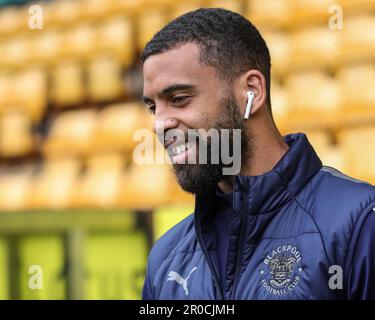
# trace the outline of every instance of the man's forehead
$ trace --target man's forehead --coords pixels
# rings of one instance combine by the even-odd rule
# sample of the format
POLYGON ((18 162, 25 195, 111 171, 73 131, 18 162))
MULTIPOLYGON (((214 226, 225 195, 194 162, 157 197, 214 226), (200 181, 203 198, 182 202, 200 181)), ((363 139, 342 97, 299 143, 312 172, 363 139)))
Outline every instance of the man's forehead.
POLYGON ((210 77, 215 76, 215 72, 213 68, 200 63, 199 59, 200 53, 200 48, 195 44, 189 43, 167 51, 163 53, 150 56, 145 62, 143 66, 143 70, 145 91, 154 86, 163 87, 176 83, 196 83, 206 81, 210 77))

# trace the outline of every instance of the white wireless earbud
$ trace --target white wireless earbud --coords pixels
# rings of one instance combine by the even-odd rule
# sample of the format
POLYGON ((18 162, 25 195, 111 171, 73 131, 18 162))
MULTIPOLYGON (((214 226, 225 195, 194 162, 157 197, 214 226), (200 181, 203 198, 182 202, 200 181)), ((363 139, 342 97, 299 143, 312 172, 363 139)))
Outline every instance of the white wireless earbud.
POLYGON ((245 113, 244 118, 247 119, 248 119, 250 115, 251 109, 253 102, 254 97, 255 97, 253 92, 251 91, 247 91, 248 99, 245 113))

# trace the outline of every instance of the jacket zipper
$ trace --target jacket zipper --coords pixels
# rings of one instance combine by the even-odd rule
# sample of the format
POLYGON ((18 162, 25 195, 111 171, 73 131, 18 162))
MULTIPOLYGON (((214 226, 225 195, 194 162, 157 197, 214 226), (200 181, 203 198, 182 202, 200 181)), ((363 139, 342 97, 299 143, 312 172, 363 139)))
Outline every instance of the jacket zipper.
POLYGON ((247 218, 246 209, 247 211, 248 201, 248 196, 246 192, 245 191, 244 208, 242 212, 242 218, 240 231, 239 244, 237 252, 236 262, 236 266, 231 296, 231 300, 234 300, 236 289, 238 285, 240 269, 241 264, 240 263, 241 258, 241 254, 243 250, 243 239, 246 226, 247 218))
POLYGON ((223 295, 223 293, 219 284, 219 278, 217 274, 216 270, 210 257, 201 235, 201 228, 197 220, 199 219, 194 219, 197 232, 197 237, 199 242, 207 261, 212 274, 213 275, 213 279, 216 290, 219 294, 219 300, 224 300, 223 295))

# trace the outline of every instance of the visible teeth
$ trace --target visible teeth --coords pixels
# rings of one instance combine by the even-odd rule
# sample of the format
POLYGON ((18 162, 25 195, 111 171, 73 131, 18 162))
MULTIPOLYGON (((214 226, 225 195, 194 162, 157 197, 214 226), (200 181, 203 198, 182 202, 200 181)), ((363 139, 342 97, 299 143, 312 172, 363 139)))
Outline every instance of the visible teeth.
POLYGON ((178 155, 182 153, 186 150, 191 147, 191 145, 188 141, 188 143, 182 144, 174 148, 173 148, 172 152, 173 150, 173 155, 178 155))

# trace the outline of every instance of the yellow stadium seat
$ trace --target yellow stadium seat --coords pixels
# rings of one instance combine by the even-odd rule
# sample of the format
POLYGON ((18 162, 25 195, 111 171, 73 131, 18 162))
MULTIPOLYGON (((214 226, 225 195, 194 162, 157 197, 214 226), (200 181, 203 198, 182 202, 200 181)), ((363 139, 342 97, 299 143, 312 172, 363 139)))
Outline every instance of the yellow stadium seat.
POLYGON ((124 158, 121 154, 111 153, 95 154, 87 160, 87 167, 84 174, 81 178, 77 190, 77 195, 75 195, 76 200, 75 206, 87 208, 87 207, 104 208, 114 208, 117 206, 118 194, 120 187, 121 178, 124 168, 124 158))
POLYGON ((221 8, 222 8, 239 13, 242 13, 243 10, 242 5, 242 1, 238 0, 233 0, 229 1, 225 0, 209 0, 207 4, 208 7, 221 8))
POLYGON ((30 46, 31 46, 30 55, 30 61, 38 63, 48 63, 55 62, 56 60, 61 58, 63 43, 61 30, 49 28, 47 30, 43 30, 43 32, 39 32, 33 35, 30 46))
POLYGON ((0 174, 0 211, 15 211, 24 210, 28 209, 28 196, 31 190, 32 186, 32 166, 24 166, 13 170, 9 170, 5 173, 0 174))
POLYGON ((341 56, 342 64, 346 64, 348 62, 357 61, 361 61, 365 59, 372 59, 375 55, 375 15, 368 14, 359 16, 349 17, 345 19, 344 26, 341 37, 341 49, 342 53, 341 56))
POLYGON ((139 16, 137 20, 137 38, 136 42, 137 50, 141 52, 144 48, 147 43, 154 35, 157 32, 164 27, 168 20, 165 12, 161 9, 157 8, 147 9, 145 8, 139 16))
POLYGON ((134 163, 129 171, 124 176, 121 183, 119 199, 119 205, 126 208, 136 208, 144 210, 149 210, 159 206, 168 204, 171 200, 171 196, 173 196, 171 185, 172 179, 173 179, 170 167, 165 164, 148 164, 140 165, 134 163))
POLYGON ((339 55, 339 32, 330 29, 324 26, 302 29, 291 34, 290 59, 290 64, 295 68, 299 68, 301 69, 306 68, 329 67, 335 67, 338 61, 339 55))
POLYGON ((174 19, 175 18, 184 14, 190 11, 196 10, 204 5, 204 2, 201 0, 192 0, 188 1, 184 1, 176 2, 178 3, 173 5, 175 6, 170 6, 171 10, 172 10, 170 18, 174 19))
POLYGON ((6 8, 2 8, 0 11, 0 35, 13 33, 18 31, 23 28, 26 28, 27 24, 26 24, 24 19, 26 15, 23 15, 21 10, 20 10, 16 7, 10 7, 6 8))
POLYGON ((51 20, 51 23, 63 25, 70 25, 70 24, 81 20, 84 16, 84 12, 82 6, 82 1, 72 0, 57 0, 50 2, 47 6, 47 11, 51 20))
POLYGON ((29 54, 31 47, 31 43, 28 37, 24 35, 13 37, 3 43, 1 49, 1 60, 0 65, 3 65, 13 67, 17 67, 25 65, 29 60, 29 54))
POLYGON ((89 96, 92 101, 109 101, 117 98, 124 93, 122 74, 122 70, 120 61, 110 55, 103 55, 96 57, 90 62, 88 68, 88 92, 89 96))
POLYGON ((96 47, 96 25, 92 22, 82 22, 68 29, 63 32, 63 39, 62 54, 67 57, 88 58, 93 51, 96 47))
MULTIPOLYGON (((0 41, 0 53, 3 54, 3 51, 4 53, 6 47, 6 43, 2 41, 0 41)), ((8 67, 5 62, 6 61, 0 61, 0 68, 3 69, 4 67, 7 68, 8 68, 8 67)))
POLYGON ((26 154, 32 151, 34 147, 34 139, 32 135, 32 125, 31 120, 26 116, 28 115, 24 113, 18 108, 15 107, 10 109, 0 117, 0 154, 6 157, 21 156, 26 154))
POLYGON ((374 161, 375 153, 375 128, 372 124, 367 126, 363 126, 350 128, 340 131, 338 135, 338 140, 343 152, 344 171, 356 178, 365 180, 374 183, 375 181, 375 165, 374 161))
MULTIPOLYGON (((113 4, 114 7, 116 12, 121 12, 127 15, 132 16, 141 13, 144 9, 148 7, 148 2, 147 4, 148 0, 140 0, 136 1, 130 0, 112 0, 113 4)), ((155 0, 156 1, 170 1, 168 0, 155 0)), ((149 0, 149 1, 153 1, 153 0, 149 0)))
POLYGON ((343 10, 346 12, 353 13, 360 13, 358 12, 365 13, 369 12, 374 9, 375 9, 375 0, 339 0, 338 3, 343 6, 343 10))
POLYGON ((116 16, 109 19, 98 25, 96 35, 96 41, 97 50, 102 51, 108 52, 116 56, 117 59, 120 60, 125 68, 129 67, 133 61, 135 51, 133 23, 129 18, 122 16, 116 16))
POLYGON ((93 110, 80 110, 78 111, 66 111, 54 119, 46 141, 42 147, 44 153, 48 155, 59 155, 72 154, 85 155, 92 151, 92 147, 96 122, 96 112, 93 110))
POLYGON ((246 5, 245 16, 255 25, 261 30, 278 28, 287 26, 290 24, 294 10, 295 2, 291 0, 247 0, 246 5))
POLYGON ((329 10, 330 6, 337 4, 337 0, 294 0, 295 4, 294 5, 294 11, 292 17, 292 24, 304 25, 314 23, 326 23, 330 16, 329 10))
POLYGON ((71 207, 73 195, 76 193, 76 188, 77 176, 81 169, 81 163, 76 159, 65 155, 61 158, 55 157, 47 158, 41 170, 33 179, 33 185, 29 200, 30 206, 34 209, 66 209, 71 207))
POLYGON ((85 88, 84 84, 82 67, 77 61, 69 60, 63 60, 56 65, 52 71, 51 79, 52 77, 51 99, 54 104, 61 107, 68 106, 76 105, 82 102, 86 96, 85 88))
MULTIPOLYGON (((142 106, 137 103, 125 103, 121 104, 116 104, 108 106, 99 112, 95 135, 94 144, 95 145, 94 149, 119 149, 129 153, 131 152, 138 142, 133 140, 133 135, 136 130, 140 128, 144 128, 145 120, 145 114, 141 111, 142 106)), ((152 129, 149 126, 148 129, 152 129)))
POLYGON ((44 69, 34 67, 30 67, 23 70, 15 75, 12 80, 12 101, 19 104, 33 121, 36 122, 40 120, 43 115, 45 109, 47 104, 47 75, 44 69))
POLYGON ((276 81, 272 80, 271 83, 271 100, 272 112, 275 122, 280 129, 282 133, 288 131, 287 125, 289 121, 288 114, 289 106, 287 93, 285 88, 276 81))
POLYGON ((291 126, 295 126, 300 127, 302 125, 309 127, 334 127, 338 125, 338 117, 337 115, 340 111, 340 93, 338 84, 333 78, 321 71, 313 71, 292 75, 286 79, 286 87, 288 91, 289 111, 288 118, 291 126))
POLYGON ((5 110, 9 104, 9 98, 12 94, 12 74, 8 72, 4 71, 0 72, 0 116, 5 110))
POLYGON ((262 34, 268 46, 270 52, 272 63, 272 74, 277 76, 279 75, 283 76, 289 71, 290 67, 290 58, 292 53, 291 50, 291 43, 289 34, 285 32, 274 32, 276 31, 270 32, 266 31, 262 33, 262 34))
POLYGON ((332 145, 321 151, 320 150, 319 156, 323 164, 324 165, 332 167, 344 173, 350 173, 346 170, 344 162, 344 157, 341 146, 339 145, 332 145))
POLYGON ((323 164, 329 166, 333 167, 341 171, 345 171, 343 156, 342 150, 340 145, 334 144, 335 140, 335 133, 337 132, 326 130, 310 130, 303 128, 300 129, 307 135, 309 141, 320 158, 323 164))
POLYGON ((110 15, 115 11, 116 5, 115 1, 111 0, 105 0, 107 1, 99 0, 80 0, 81 7, 83 17, 85 18, 92 19, 96 19, 106 17, 110 15))
POLYGON ((337 78, 340 85, 340 93, 342 97, 343 109, 344 110, 343 117, 344 124, 353 123, 358 123, 368 122, 370 118, 375 119, 375 64, 359 64, 357 65, 349 66, 340 70, 337 75, 337 78))

